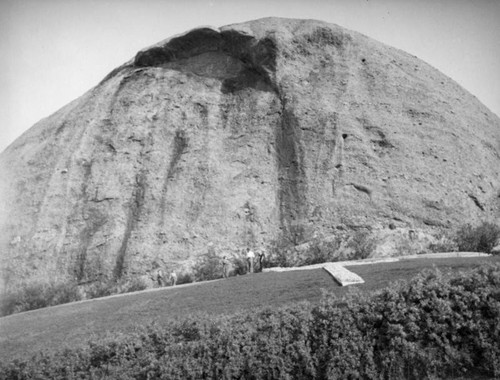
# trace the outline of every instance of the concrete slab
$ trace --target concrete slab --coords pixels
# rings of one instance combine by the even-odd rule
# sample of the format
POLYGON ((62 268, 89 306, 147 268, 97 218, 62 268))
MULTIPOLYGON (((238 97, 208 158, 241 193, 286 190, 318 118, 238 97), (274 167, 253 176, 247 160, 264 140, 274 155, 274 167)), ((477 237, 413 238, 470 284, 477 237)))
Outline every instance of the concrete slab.
POLYGON ((340 265, 334 264, 327 264, 322 268, 325 270, 342 286, 364 283, 364 280, 358 275, 352 272, 340 265))

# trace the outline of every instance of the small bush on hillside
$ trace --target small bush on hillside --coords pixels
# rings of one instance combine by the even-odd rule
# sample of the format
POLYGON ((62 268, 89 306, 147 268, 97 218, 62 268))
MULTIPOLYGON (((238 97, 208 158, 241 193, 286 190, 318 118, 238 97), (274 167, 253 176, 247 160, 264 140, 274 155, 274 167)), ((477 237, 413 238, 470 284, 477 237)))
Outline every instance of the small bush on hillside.
POLYGON ((232 260, 232 268, 231 275, 235 276, 238 275, 243 275, 247 274, 248 270, 248 262, 246 258, 245 257, 237 256, 239 257, 234 257, 232 260))
POLYGON ((51 298, 50 306, 73 302, 78 301, 82 299, 82 295, 78 287, 75 283, 58 283, 60 284, 53 285, 50 298, 51 298))
POLYGON ((350 240, 347 245, 348 248, 352 249, 353 253, 349 259, 356 260, 365 259, 369 257, 376 247, 376 243, 374 239, 370 235, 369 231, 357 231, 350 240))
POLYGON ((144 290, 148 288, 148 285, 145 280, 139 277, 133 277, 135 278, 116 280, 112 279, 108 280, 97 281, 90 285, 86 293, 86 298, 91 299, 99 298, 109 296, 115 294, 120 294, 127 293, 144 290))
POLYGON ((220 257, 213 253, 207 253, 199 258, 193 267, 193 273, 195 281, 204 281, 218 279, 222 277, 222 266, 220 257))
POLYGON ((192 273, 184 272, 178 275, 177 281, 177 285, 185 284, 194 282, 194 276, 192 273))
POLYGON ((38 285, 27 285, 20 289, 7 292, 2 296, 1 307, 1 315, 3 316, 24 311, 32 310, 48 306, 48 301, 45 297, 42 286, 38 285))
POLYGON ((339 260, 339 250, 341 243, 340 239, 325 239, 317 238, 310 241, 308 248, 303 256, 299 266, 311 265, 316 264, 328 262, 334 262, 339 260))
POLYGON ((428 251, 432 253, 451 252, 455 252, 459 249, 457 243, 453 237, 446 233, 442 233, 441 235, 436 237, 436 241, 432 242, 426 247, 428 251))
POLYGON ((296 264, 291 258, 290 250, 276 248, 271 250, 270 249, 270 254, 268 262, 270 267, 292 267, 296 264))
POLYGON ((500 239, 500 227, 492 223, 485 222, 475 227, 467 224, 459 229, 456 235, 456 242, 460 251, 481 252, 490 253, 500 239))
POLYGON ((394 248, 395 252, 395 256, 403 256, 421 254, 425 253, 425 251, 421 245, 417 242, 413 241, 413 240, 406 236, 402 236, 395 242, 395 246, 394 248))
POLYGON ((311 265, 328 262, 334 260, 333 253, 323 248, 321 242, 315 240, 311 242, 311 245, 305 253, 302 258, 302 260, 299 264, 299 266, 304 266, 311 265))
POLYGON ((108 281, 96 281, 87 289, 86 294, 86 298, 91 299, 105 297, 114 294, 118 293, 117 284, 114 280, 110 280, 108 281))
POLYGON ((296 265, 296 263, 290 252, 291 250, 289 242, 285 241, 282 239, 277 239, 275 240, 271 240, 266 250, 270 254, 266 258, 267 263, 269 267, 291 267, 296 265))
POLYGON ((295 247, 274 242, 266 251, 270 253, 265 262, 267 267, 290 267, 311 265, 321 263, 338 261, 340 257, 339 249, 341 245, 341 238, 327 238, 319 237, 314 238, 307 242, 295 247))
POLYGON ((76 284, 72 283, 34 283, 25 285, 16 290, 9 291, 2 295, 0 310, 2 316, 25 311, 33 310, 45 307, 58 305, 59 304, 77 301, 81 299, 80 293, 76 284))
MULTIPOLYGON (((76 283, 68 283, 35 283, 22 286, 20 289, 8 292, 2 296, 0 307, 0 316, 57 305, 81 300, 83 297, 76 283)), ((125 293, 143 290, 147 288, 147 284, 141 278, 136 278, 127 281, 122 284, 112 281, 102 281, 96 282, 90 286, 86 293, 86 298, 97 298, 119 293, 125 293)))
POLYGON ((119 293, 127 293, 145 290, 145 289, 149 288, 145 281, 141 278, 139 277, 135 277, 130 280, 125 282, 119 289, 119 293))

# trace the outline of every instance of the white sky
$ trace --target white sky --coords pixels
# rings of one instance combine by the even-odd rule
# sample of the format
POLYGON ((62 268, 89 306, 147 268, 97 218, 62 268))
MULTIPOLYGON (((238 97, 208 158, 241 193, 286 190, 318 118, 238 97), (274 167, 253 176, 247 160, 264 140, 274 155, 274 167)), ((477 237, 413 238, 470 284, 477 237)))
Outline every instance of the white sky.
POLYGON ((417 56, 455 80, 473 94, 496 114, 500 116, 500 0, 169 0, 0 0, 0 152, 16 138, 39 120, 53 113, 94 86, 113 69, 133 57, 138 50, 171 36, 202 25, 220 26, 269 16, 317 19, 337 24, 356 31, 417 56))

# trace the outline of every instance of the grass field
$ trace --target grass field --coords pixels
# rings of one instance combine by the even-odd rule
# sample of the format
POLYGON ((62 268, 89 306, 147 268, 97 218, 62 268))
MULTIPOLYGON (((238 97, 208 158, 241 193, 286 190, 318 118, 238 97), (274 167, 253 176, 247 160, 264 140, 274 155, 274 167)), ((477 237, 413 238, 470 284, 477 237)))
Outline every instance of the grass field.
POLYGON ((6 361, 21 357, 25 358, 38 351, 42 350, 46 352, 85 344, 89 339, 104 335, 108 332, 130 332, 137 328, 151 323, 166 324, 173 319, 195 314, 228 314, 268 306, 279 306, 295 302, 306 301, 313 303, 320 301, 323 290, 332 292, 340 296, 355 287, 365 291, 371 291, 385 287, 394 280, 410 278, 425 268, 439 267, 442 271, 467 269, 485 263, 500 262, 500 257, 491 257, 454 258, 442 259, 419 259, 396 262, 354 266, 347 268, 358 274, 365 280, 364 284, 341 288, 323 269, 284 272, 280 273, 261 273, 231 278, 224 280, 140 292, 80 302, 22 313, 0 318, 0 360, 6 361))

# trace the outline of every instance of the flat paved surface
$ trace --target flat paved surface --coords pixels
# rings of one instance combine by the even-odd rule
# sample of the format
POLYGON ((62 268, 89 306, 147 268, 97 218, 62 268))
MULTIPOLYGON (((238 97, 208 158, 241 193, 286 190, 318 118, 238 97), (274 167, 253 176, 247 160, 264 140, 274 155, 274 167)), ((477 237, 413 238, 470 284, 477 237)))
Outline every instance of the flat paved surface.
POLYGON ((344 286, 364 283, 364 280, 360 276, 340 265, 335 264, 327 264, 322 268, 325 270, 342 286, 344 286))

